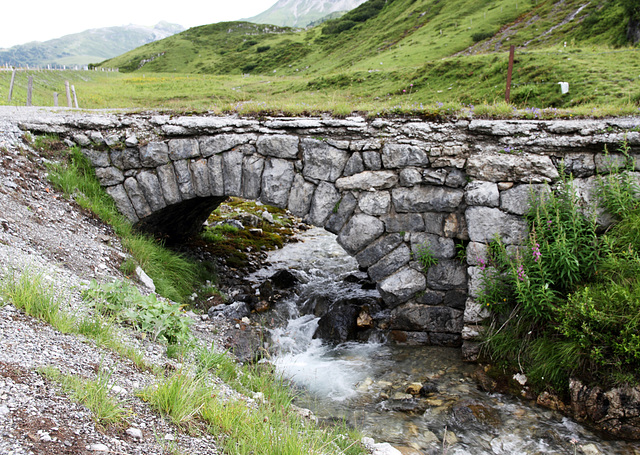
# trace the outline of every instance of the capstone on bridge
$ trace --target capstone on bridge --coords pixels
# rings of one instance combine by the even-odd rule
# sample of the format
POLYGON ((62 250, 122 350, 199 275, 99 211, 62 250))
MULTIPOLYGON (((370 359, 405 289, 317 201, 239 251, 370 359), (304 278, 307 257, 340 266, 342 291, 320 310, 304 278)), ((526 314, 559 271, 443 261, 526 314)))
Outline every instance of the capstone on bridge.
MULTIPOLYGON (((531 191, 547 191, 562 171, 573 174, 575 187, 586 204, 594 204, 593 190, 596 174, 622 158, 616 149, 625 140, 636 154, 640 151, 640 118, 622 118, 598 120, 468 120, 421 121, 417 119, 311 118, 250 118, 198 116, 86 115, 55 116, 39 122, 22 123, 21 128, 34 132, 57 133, 78 144, 94 166, 100 182, 115 201, 120 211, 140 228, 180 238, 197 232, 212 210, 228 196, 238 196, 289 209, 294 214, 337 235, 338 242, 374 280, 390 314, 389 323, 394 340, 414 344, 458 345, 475 337, 485 312, 475 301, 479 285, 479 261, 486 257, 487 245, 498 233, 507 244, 517 244, 526 234, 525 214, 531 191), (416 259, 420 248, 427 244, 439 262, 425 271, 416 259)), ((473 354, 473 343, 467 343, 468 353, 473 354)))

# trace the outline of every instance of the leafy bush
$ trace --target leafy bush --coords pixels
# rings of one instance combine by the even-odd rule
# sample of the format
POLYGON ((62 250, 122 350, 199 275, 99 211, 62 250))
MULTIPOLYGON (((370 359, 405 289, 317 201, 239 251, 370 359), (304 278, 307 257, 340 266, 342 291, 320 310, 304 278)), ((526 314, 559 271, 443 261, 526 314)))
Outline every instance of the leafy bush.
POLYGON ((109 284, 99 285, 94 279, 90 284, 88 289, 83 292, 83 297, 94 302, 96 308, 100 313, 114 317, 122 322, 126 322, 151 335, 154 340, 158 339, 163 340, 170 344, 184 343, 190 341, 191 337, 189 326, 192 320, 183 316, 179 305, 162 300, 158 300, 154 294, 143 296, 138 289, 126 283, 117 281, 109 284))
POLYGON ((492 37, 494 36, 494 32, 481 31, 483 32, 478 32, 471 35, 472 40, 476 43, 492 37))
POLYGON ((604 235, 598 237, 595 212, 585 214, 578 202, 570 179, 563 179, 552 194, 532 197, 531 209, 528 214, 529 234, 525 242, 513 252, 498 240, 490 246, 489 263, 482 263, 482 288, 478 301, 492 310, 491 324, 487 332, 484 352, 495 362, 507 368, 525 371, 537 389, 553 389, 557 392, 566 392, 571 374, 606 384, 622 382, 640 382, 640 209, 636 196, 640 194, 632 174, 633 165, 628 158, 628 147, 622 146, 626 170, 613 169, 609 175, 600 178, 598 192, 604 205, 618 217, 618 223, 604 235))

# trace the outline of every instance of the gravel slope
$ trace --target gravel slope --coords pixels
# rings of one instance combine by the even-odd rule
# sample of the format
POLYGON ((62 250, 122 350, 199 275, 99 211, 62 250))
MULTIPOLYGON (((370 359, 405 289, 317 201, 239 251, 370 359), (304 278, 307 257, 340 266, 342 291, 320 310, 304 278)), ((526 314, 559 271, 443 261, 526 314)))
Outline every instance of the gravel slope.
MULTIPOLYGON (((134 392, 154 381, 151 373, 139 371, 132 362, 97 346, 94 342, 77 336, 65 335, 15 309, 10 303, 0 302, 0 313, 0 454, 78 454, 93 453, 148 454, 177 453, 218 454, 218 450, 211 436, 195 437, 180 433, 177 428, 151 410, 147 404, 135 396, 134 392), (57 384, 44 380, 35 370, 46 365, 56 366, 64 372, 94 379, 100 367, 112 374, 110 383, 121 388, 119 396, 130 412, 123 428, 102 428, 95 423, 86 408, 68 399, 57 384)), ((77 315, 87 310, 80 297, 80 289, 93 279, 103 282, 124 279, 118 267, 126 255, 110 228, 62 197, 45 179, 44 157, 27 150, 15 122, 43 113, 41 109, 2 107, 0 111, 0 276, 25 271, 38 275, 55 290, 67 311, 77 315)), ((144 340, 122 330, 120 334, 122 343, 134 346, 144 353, 147 361, 170 368, 180 367, 166 358, 164 346, 144 340)), ((194 331, 209 344, 219 329, 192 314, 194 331)), ((228 394, 233 392, 221 384, 219 388, 228 394)))

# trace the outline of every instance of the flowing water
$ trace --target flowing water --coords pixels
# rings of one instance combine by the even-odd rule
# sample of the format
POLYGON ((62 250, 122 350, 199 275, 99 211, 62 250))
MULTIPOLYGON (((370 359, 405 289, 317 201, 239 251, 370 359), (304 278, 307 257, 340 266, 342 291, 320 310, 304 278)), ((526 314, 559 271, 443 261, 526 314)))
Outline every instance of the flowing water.
POLYGON ((605 440, 568 418, 530 402, 499 394, 488 394, 479 390, 470 375, 477 366, 462 362, 459 349, 435 347, 404 347, 387 344, 380 338, 364 343, 351 342, 333 346, 313 337, 319 318, 300 313, 312 301, 330 301, 347 297, 368 297, 377 295, 375 291, 364 291, 357 285, 342 281, 346 275, 358 273, 356 261, 347 255, 335 241, 335 236, 315 227, 302 235, 303 243, 290 244, 270 255, 271 266, 258 272, 253 278, 261 280, 280 269, 294 270, 302 279, 295 296, 279 303, 277 309, 288 321, 284 326, 273 330, 272 335, 277 348, 275 363, 279 371, 300 389, 297 405, 311 409, 321 420, 344 420, 379 442, 389 442, 412 454, 640 454, 640 444, 605 440), (411 383, 420 383, 430 390, 426 397, 415 397, 404 392, 411 383))

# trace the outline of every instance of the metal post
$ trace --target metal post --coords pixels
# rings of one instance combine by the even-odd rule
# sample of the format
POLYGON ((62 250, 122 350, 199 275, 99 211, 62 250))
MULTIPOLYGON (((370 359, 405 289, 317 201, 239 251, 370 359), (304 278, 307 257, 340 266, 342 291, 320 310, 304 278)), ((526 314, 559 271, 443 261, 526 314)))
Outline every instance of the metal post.
POLYGON ((512 79, 512 75, 514 60, 515 46, 511 45, 510 47, 509 60, 507 77, 505 101, 508 105, 510 102, 510 95, 512 79))

